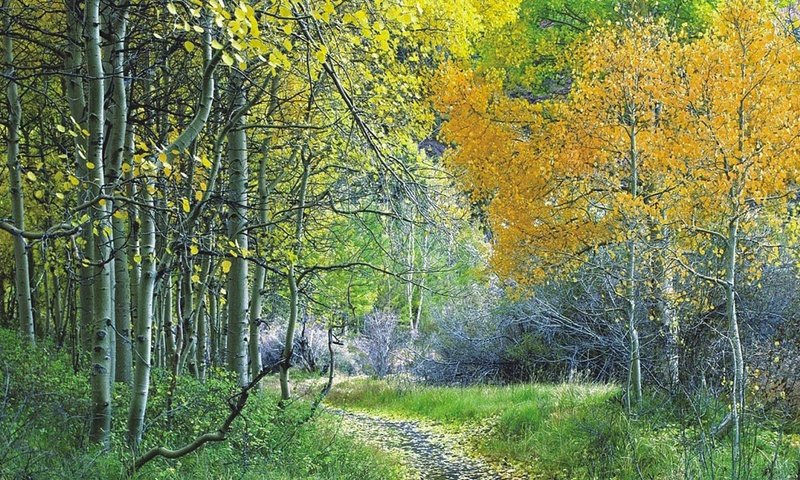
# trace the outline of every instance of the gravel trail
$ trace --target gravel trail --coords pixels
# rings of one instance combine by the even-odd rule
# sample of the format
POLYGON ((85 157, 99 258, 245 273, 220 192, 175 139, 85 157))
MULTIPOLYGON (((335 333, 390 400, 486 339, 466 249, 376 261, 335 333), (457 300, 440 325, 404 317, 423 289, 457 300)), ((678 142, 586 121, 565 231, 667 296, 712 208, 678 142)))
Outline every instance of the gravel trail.
POLYGON ((458 446, 458 438, 454 435, 439 433, 418 421, 390 419, 367 414, 329 408, 330 412, 342 417, 344 427, 352 434, 384 450, 400 454, 414 475, 410 478, 424 480, 484 480, 493 479, 504 480, 523 479, 527 477, 516 473, 511 469, 501 471, 478 459, 472 458, 462 453, 464 449, 458 446))

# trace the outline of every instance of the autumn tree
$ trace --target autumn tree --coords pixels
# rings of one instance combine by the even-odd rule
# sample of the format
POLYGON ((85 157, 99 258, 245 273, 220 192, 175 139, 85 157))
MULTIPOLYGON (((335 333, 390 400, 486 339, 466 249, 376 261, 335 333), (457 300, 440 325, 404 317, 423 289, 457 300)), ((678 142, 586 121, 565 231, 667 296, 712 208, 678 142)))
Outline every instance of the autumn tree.
POLYGON ((625 29, 602 29, 594 33, 577 55, 575 83, 567 99, 533 104, 523 99, 508 99, 498 81, 469 79, 469 75, 452 72, 443 89, 452 92, 468 91, 466 98, 451 99, 457 92, 446 97, 449 118, 444 135, 459 146, 450 159, 455 166, 465 169, 471 189, 490 198, 489 214, 496 240, 496 263, 499 269, 527 285, 538 281, 549 273, 579 266, 594 250, 618 245, 624 255, 624 267, 612 274, 620 285, 619 295, 626 301, 625 320, 628 326, 630 346, 629 399, 637 403, 641 400, 641 376, 637 299, 644 272, 639 266, 644 255, 642 247, 652 218, 658 218, 655 203, 660 192, 667 189, 660 168, 665 137, 659 97, 667 71, 661 59, 670 57, 670 38, 659 25, 637 24, 625 29), (457 85, 462 81, 473 82, 465 88, 457 85))
POLYGON ((670 90, 666 107, 675 112, 671 174, 679 178, 668 215, 680 222, 682 234, 693 248, 715 252, 721 262, 709 269, 693 263, 691 255, 683 252, 678 257, 682 265, 698 278, 707 281, 723 290, 732 358, 731 412, 724 423, 729 423, 733 430, 732 475, 735 479, 741 466, 741 422, 745 398, 745 364, 737 308, 737 284, 742 278, 740 255, 745 244, 750 249, 758 248, 759 243, 748 235, 760 224, 782 221, 787 203, 792 198, 800 164, 798 135, 799 91, 795 80, 798 70, 798 46, 794 37, 781 31, 769 14, 770 9, 763 1, 737 0, 729 3, 720 12, 709 35, 684 47, 674 89, 670 90))

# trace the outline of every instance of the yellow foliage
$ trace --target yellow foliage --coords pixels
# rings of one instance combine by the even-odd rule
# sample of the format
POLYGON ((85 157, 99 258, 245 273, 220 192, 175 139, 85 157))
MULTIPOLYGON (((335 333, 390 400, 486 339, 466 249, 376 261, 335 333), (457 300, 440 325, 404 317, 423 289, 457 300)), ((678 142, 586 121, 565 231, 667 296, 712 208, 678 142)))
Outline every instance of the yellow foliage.
POLYGON ((800 52, 796 40, 773 25, 766 6, 759 0, 739 0, 728 3, 717 16, 711 34, 688 44, 669 35, 661 25, 649 23, 597 28, 574 54, 574 83, 568 98, 539 101, 508 97, 499 72, 475 72, 451 65, 443 70, 436 83, 434 102, 446 119, 441 136, 457 146, 446 158, 464 177, 467 188, 490 203, 487 209, 495 236, 494 264, 498 272, 524 283, 539 280, 554 273, 565 273, 596 247, 649 236, 655 223, 666 222, 674 229, 691 233, 683 240, 697 252, 704 247, 694 227, 716 228, 740 218, 743 231, 754 227, 753 216, 783 211, 789 187, 797 181, 800 165, 798 134, 800 130, 800 89, 798 63, 800 52))

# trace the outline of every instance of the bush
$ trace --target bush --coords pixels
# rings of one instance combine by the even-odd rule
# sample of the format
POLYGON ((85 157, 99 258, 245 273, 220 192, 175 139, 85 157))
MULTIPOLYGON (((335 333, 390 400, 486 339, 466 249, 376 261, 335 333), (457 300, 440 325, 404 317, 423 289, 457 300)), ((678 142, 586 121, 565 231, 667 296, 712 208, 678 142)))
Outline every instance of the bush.
POLYGON ((356 342, 365 359, 365 366, 368 367, 368 371, 380 379, 397 370, 399 358, 398 354, 405 341, 398 328, 398 319, 396 314, 388 312, 375 312, 365 316, 363 330, 356 342))

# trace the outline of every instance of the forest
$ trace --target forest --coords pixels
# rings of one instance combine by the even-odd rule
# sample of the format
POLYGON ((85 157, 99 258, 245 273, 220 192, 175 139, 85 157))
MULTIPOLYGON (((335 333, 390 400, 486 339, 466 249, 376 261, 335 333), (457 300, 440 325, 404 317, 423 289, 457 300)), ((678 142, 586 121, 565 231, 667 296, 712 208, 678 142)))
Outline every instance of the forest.
POLYGON ((800 4, 788 0, 0 0, 1 73, 0 260, 0 479, 535 479, 539 480, 800 479, 800 4))

